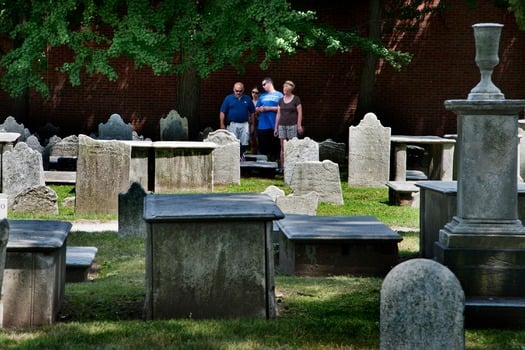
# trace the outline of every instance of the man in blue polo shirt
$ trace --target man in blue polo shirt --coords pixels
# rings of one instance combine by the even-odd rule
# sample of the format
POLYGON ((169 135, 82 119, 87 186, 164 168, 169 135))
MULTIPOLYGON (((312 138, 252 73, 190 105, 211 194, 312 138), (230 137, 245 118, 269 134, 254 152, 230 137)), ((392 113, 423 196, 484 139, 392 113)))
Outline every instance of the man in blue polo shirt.
POLYGON ((227 130, 231 132, 239 139, 241 147, 241 157, 248 148, 249 146, 250 124, 253 128, 253 121, 255 109, 251 98, 244 94, 244 84, 240 82, 235 82, 233 89, 233 93, 226 96, 220 108, 220 128, 224 129, 227 124, 227 130))

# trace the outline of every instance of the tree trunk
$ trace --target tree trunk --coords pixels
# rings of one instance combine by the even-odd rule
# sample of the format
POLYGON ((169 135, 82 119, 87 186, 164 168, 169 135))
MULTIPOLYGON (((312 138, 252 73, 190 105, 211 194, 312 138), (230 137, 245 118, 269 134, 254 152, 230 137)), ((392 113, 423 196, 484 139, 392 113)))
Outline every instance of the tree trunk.
POLYGON ((200 129, 199 119, 200 117, 199 109, 200 97, 200 87, 201 79, 194 68, 190 68, 177 75, 175 104, 176 109, 180 116, 188 119, 188 132, 189 140, 197 140, 200 129))
MULTIPOLYGON (((366 54, 363 64, 358 101, 352 124, 357 125, 364 116, 367 113, 372 111, 373 93, 375 82, 375 74, 378 61, 377 56, 370 54, 366 54)), ((370 0, 369 5, 369 39, 379 41, 381 38, 381 20, 382 0, 370 0)))

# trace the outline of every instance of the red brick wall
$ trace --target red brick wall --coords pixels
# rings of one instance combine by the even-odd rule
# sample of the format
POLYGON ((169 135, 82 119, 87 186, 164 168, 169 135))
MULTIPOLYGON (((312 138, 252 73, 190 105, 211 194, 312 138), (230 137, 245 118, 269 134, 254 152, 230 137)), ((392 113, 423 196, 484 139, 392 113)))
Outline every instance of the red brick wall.
MULTIPOLYGON (((479 71, 474 62, 474 42, 472 24, 484 22, 504 23, 500 45, 500 63, 495 69, 493 80, 509 100, 525 98, 525 85, 522 80, 525 57, 525 32, 518 31, 512 13, 492 5, 493 1, 478 1, 478 9, 469 10, 464 1, 449 1, 445 10, 430 17, 418 33, 396 33, 382 39, 393 47, 414 54, 412 63, 399 73, 384 63, 378 67, 372 112, 376 113, 383 125, 391 127, 394 134, 424 135, 439 135, 456 132, 456 116, 444 109, 443 102, 448 99, 464 99, 479 80, 479 71)), ((65 50, 55 49, 49 54, 50 62, 47 79, 51 92, 51 99, 45 101, 36 94, 31 93, 27 115, 17 111, 14 101, 0 93, 0 121, 11 114, 33 132, 48 121, 62 128, 64 135, 97 132, 99 123, 106 122, 111 114, 118 112, 126 122, 133 122, 139 134, 155 139, 159 138, 159 120, 174 108, 176 76, 154 76, 149 69, 135 69, 132 63, 124 59, 117 61, 119 79, 113 83, 97 75, 83 75, 81 87, 71 87, 65 76, 51 68, 55 64, 59 65, 70 54, 65 50)), ((200 128, 218 128, 218 110, 225 95, 231 92, 233 83, 238 80, 245 82, 247 92, 254 85, 259 85, 264 76, 271 76, 280 90, 284 81, 290 79, 296 83, 296 94, 301 97, 303 104, 305 135, 320 141, 329 137, 344 141, 356 107, 362 59, 362 52, 354 51, 329 57, 313 51, 302 52, 273 63, 267 71, 260 70, 257 63, 247 68, 245 74, 239 75, 227 68, 215 73, 201 83, 200 128)), ((326 0, 318 10, 319 17, 330 20, 338 26, 356 27, 366 31, 366 2, 344 2, 326 0)), ((303 6, 320 6, 318 1, 303 1, 303 6)))

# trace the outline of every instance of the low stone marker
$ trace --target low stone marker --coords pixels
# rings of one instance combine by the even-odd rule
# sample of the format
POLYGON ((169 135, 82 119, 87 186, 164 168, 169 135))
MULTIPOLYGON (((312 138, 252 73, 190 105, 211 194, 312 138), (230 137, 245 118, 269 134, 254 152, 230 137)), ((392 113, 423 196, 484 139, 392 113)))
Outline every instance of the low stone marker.
POLYGON ((56 215, 58 214, 58 195, 53 189, 47 186, 42 185, 31 187, 23 191, 16 196, 13 201, 12 210, 19 213, 38 213, 56 215))
POLYGON ((146 223, 143 218, 144 199, 147 193, 138 182, 134 182, 126 193, 120 193, 118 196, 118 233, 119 237, 133 236, 146 238, 146 223))
POLYGON ((284 182, 289 185, 291 183, 294 173, 295 165, 300 162, 315 161, 319 161, 319 146, 317 142, 307 137, 303 139, 298 139, 297 137, 285 142, 284 151, 284 182))
POLYGON ((290 186, 293 190, 294 194, 299 195, 303 195, 313 191, 319 193, 319 202, 325 202, 340 205, 344 204, 341 185, 339 169, 337 164, 329 160, 324 160, 323 162, 315 161, 303 162, 295 164, 294 175, 290 186))
POLYGON ((400 264, 393 268, 384 279, 381 290, 380 315, 380 350, 387 350, 412 349, 416 350, 451 349, 464 349, 464 293, 458 280, 448 268, 430 259, 411 259, 400 264))
POLYGON ((12 151, 7 151, 3 153, 2 170, 2 191, 8 195, 8 204, 10 208, 13 205, 14 199, 17 195, 25 190, 34 186, 41 186, 45 185, 42 156, 39 152, 33 150, 24 142, 18 142, 12 151))

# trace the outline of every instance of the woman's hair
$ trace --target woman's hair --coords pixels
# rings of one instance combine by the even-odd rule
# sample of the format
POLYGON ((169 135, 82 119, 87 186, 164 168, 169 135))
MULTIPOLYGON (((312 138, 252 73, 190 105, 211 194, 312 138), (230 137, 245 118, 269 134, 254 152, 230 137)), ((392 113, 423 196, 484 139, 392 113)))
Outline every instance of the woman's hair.
POLYGON ((292 81, 288 80, 283 83, 291 87, 292 91, 295 87, 295 85, 292 81))

